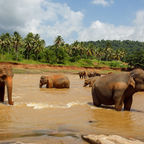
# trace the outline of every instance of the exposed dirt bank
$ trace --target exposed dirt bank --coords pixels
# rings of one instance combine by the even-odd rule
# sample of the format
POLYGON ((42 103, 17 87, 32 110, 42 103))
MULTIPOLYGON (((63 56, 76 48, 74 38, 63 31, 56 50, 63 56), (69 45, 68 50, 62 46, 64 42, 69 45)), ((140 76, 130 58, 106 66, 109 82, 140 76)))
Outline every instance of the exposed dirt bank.
POLYGON ((85 67, 69 66, 57 66, 46 64, 25 64, 10 62, 0 62, 0 65, 9 65, 13 67, 11 68, 18 69, 31 69, 35 70, 33 69, 48 71, 59 71, 76 72, 85 70, 88 71, 92 71, 97 70, 98 72, 103 71, 108 71, 117 70, 121 70, 120 68, 116 68, 112 69, 108 67, 85 67))

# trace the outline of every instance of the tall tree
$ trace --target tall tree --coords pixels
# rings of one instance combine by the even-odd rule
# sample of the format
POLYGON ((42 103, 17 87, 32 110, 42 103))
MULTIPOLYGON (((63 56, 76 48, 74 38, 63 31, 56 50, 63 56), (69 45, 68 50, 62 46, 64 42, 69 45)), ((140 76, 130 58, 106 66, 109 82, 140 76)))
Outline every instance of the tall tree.
POLYGON ((16 60, 18 60, 18 55, 19 49, 22 44, 22 39, 21 35, 17 32, 16 33, 16 30, 12 36, 12 41, 13 47, 15 51, 16 55, 16 60))
POLYGON ((5 40, 5 34, 2 34, 0 37, 0 49, 2 54, 4 54, 5 48, 6 47, 5 43, 6 45, 5 40))
POLYGON ((58 35, 55 40, 54 43, 55 46, 58 47, 62 44, 64 44, 64 42, 63 38, 59 35, 58 35))
POLYGON ((11 50, 11 48, 10 50, 11 46, 11 37, 9 33, 6 33, 5 36, 5 40, 6 50, 9 54, 11 50))
POLYGON ((25 52, 24 50, 25 58, 28 59, 29 59, 32 51, 34 47, 34 36, 32 32, 31 32, 27 34, 24 40, 24 44, 25 52))
POLYGON ((36 60, 38 60, 38 54, 44 50, 45 45, 45 41, 40 39, 40 37, 37 33, 34 37, 34 53, 36 56, 36 60))

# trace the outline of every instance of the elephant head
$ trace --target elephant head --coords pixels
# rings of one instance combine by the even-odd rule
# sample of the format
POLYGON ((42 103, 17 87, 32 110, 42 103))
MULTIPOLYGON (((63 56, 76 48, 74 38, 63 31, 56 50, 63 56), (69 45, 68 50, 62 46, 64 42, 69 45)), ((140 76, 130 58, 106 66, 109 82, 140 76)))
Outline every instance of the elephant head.
POLYGON ((144 70, 140 69, 135 69, 130 72, 131 79, 132 77, 134 81, 131 81, 131 83, 135 89, 135 91, 144 91, 144 70))
POLYGON ((47 77, 45 76, 41 76, 40 81, 39 87, 42 88, 43 85, 47 84, 47 77))
POLYGON ((87 87, 86 86, 91 84, 92 78, 87 78, 89 79, 85 79, 83 87, 87 87))
POLYGON ((11 67, 4 67, 0 68, 0 101, 3 102, 4 102, 4 98, 5 88, 5 84, 7 87, 8 101, 9 104, 12 105, 13 105, 12 96, 12 80, 13 76, 12 69, 11 67))
POLYGON ((39 87, 42 88, 42 86, 46 84, 46 87, 49 88, 53 88, 53 81, 51 77, 49 76, 41 76, 40 81, 39 87))
POLYGON ((83 87, 87 87, 85 86, 89 85, 89 87, 93 87, 92 86, 96 80, 99 80, 97 79, 101 76, 94 76, 96 77, 91 77, 87 79, 85 79, 83 87))

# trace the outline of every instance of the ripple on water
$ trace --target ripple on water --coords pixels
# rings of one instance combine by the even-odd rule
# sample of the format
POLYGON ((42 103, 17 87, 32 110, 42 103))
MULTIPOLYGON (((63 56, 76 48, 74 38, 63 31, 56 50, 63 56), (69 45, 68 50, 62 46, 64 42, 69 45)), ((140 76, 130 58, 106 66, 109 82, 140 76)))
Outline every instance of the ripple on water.
POLYGON ((29 103, 25 105, 28 107, 32 107, 34 109, 40 109, 49 108, 62 109, 71 108, 73 106, 79 105, 79 106, 87 104, 85 103, 73 102, 69 102, 71 103, 67 103, 66 105, 55 105, 51 104, 37 103, 29 103))

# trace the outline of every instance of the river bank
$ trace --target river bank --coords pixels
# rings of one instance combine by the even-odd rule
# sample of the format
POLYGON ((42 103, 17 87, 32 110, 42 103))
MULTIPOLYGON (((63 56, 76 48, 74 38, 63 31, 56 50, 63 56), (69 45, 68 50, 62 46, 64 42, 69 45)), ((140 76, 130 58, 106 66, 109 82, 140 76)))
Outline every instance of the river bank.
POLYGON ((102 67, 85 67, 69 66, 60 66, 45 64, 25 64, 10 62, 0 62, 0 65, 5 65, 5 66, 7 65, 12 67, 15 74, 16 73, 28 73, 32 74, 36 73, 35 74, 51 72, 55 72, 70 73, 75 74, 80 71, 96 71, 100 73, 106 73, 115 71, 128 70, 126 69, 118 68, 102 67))

